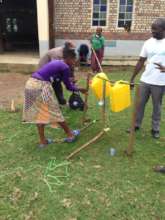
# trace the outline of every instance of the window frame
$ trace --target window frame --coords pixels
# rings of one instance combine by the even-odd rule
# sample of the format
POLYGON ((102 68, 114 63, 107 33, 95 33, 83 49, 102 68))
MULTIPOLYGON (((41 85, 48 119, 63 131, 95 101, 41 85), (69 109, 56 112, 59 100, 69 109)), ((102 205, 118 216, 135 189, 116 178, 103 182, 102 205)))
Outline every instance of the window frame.
POLYGON ((91 13, 91 29, 96 29, 97 26, 98 28, 98 26, 103 28, 104 29, 108 27, 109 19, 108 21, 109 13, 109 3, 110 5, 109 0, 107 0, 106 7, 107 5, 106 16, 106 20, 105 18, 106 24, 107 25, 103 26, 99 25, 93 26, 93 20, 94 6, 94 0, 92 0, 91 3, 91 10, 92 8, 91 13))
MULTIPOLYGON (((116 29, 121 30, 125 29, 123 28, 125 27, 119 27, 118 24, 120 20, 124 20, 124 21, 128 19, 123 18, 125 19, 119 19, 120 9, 121 4, 120 6, 120 0, 118 2, 118 11, 117 16, 116 29)), ((134 15, 135 1, 137 0, 133 0, 132 9, 132 17, 130 21, 131 21, 131 27, 133 27, 134 21, 133 23, 134 19, 134 15)), ((129 6, 127 4, 124 6, 129 6)))

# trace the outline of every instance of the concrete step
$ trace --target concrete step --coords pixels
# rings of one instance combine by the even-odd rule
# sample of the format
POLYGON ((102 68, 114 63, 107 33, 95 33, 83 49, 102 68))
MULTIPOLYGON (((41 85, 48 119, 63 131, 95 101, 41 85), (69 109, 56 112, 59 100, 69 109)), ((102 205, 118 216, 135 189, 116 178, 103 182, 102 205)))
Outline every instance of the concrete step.
MULTIPOLYGON (((38 68, 39 56, 38 54, 34 53, 27 53, 23 52, 25 53, 10 53, 0 54, 0 72, 11 72, 24 73, 28 73, 28 74, 33 72, 38 68)), ((111 56, 109 57, 105 57, 103 61, 103 65, 112 66, 135 66, 138 59, 138 57, 124 57, 120 56, 115 57, 111 56)))
POLYGON ((122 66, 135 66, 139 57, 125 56, 111 56, 107 57, 104 57, 103 64, 103 65, 122 66))
POLYGON ((0 63, 0 70, 1 74, 3 72, 9 72, 13 73, 11 72, 23 73, 28 74, 33 72, 36 71, 37 67, 37 64, 28 64, 26 63, 27 64, 12 63, 14 64, 10 63, 0 63))
POLYGON ((15 52, 17 53, 8 53, 0 54, 0 72, 16 72, 21 73, 19 72, 26 73, 30 73, 36 70, 39 60, 39 55, 36 53, 30 52, 24 53, 26 52, 21 53, 15 52))

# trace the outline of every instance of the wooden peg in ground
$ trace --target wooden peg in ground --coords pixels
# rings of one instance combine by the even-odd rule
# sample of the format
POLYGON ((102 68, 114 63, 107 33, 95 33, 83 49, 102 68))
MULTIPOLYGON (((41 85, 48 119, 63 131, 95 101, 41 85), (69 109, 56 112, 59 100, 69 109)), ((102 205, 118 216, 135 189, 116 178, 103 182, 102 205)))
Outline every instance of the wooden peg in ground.
POLYGON ((15 107, 15 100, 13 98, 11 101, 10 110, 9 111, 13 113, 20 111, 19 110, 19 109, 15 107))
POLYGON ((15 102, 13 98, 11 101, 11 110, 10 108, 11 112, 15 112, 16 110, 15 106, 15 102))

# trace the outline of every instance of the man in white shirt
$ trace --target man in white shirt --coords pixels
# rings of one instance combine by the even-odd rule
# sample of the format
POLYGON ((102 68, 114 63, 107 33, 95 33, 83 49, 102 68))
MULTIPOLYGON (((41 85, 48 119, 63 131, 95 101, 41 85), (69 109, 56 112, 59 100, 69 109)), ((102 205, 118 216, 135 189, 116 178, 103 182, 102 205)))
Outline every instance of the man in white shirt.
POLYGON ((134 79, 136 75, 140 72, 144 65, 145 61, 147 61, 146 65, 145 70, 142 75, 140 81, 140 101, 137 114, 135 126, 135 131, 139 130, 141 125, 144 114, 145 106, 148 101, 150 96, 152 97, 153 108, 152 119, 152 128, 151 133, 154 138, 159 138, 160 123, 161 113, 161 107, 164 89, 165 89, 165 73, 161 72, 160 68, 157 68, 157 64, 165 66, 165 18, 158 18, 152 23, 151 30, 152 34, 152 38, 148 39, 144 44, 140 54, 140 57, 137 63, 133 74, 130 82, 134 84, 134 79))

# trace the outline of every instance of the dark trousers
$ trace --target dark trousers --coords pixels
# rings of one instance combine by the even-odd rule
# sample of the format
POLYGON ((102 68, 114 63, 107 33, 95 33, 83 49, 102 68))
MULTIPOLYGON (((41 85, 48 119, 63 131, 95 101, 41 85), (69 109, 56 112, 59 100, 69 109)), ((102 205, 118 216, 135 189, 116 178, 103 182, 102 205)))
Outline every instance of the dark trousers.
POLYGON ((137 115, 136 120, 136 126, 140 127, 141 125, 144 114, 145 106, 148 101, 150 96, 151 96, 152 100, 153 107, 152 118, 152 130, 159 131, 160 126, 161 110, 162 100, 165 87, 165 86, 160 86, 152 85, 144 83, 141 83, 140 86, 140 103, 139 103, 137 115))
POLYGON ((61 82, 62 81, 54 81, 52 84, 53 89, 54 89, 55 94, 60 105, 65 105, 66 103, 66 101, 63 94, 63 88, 61 82))

